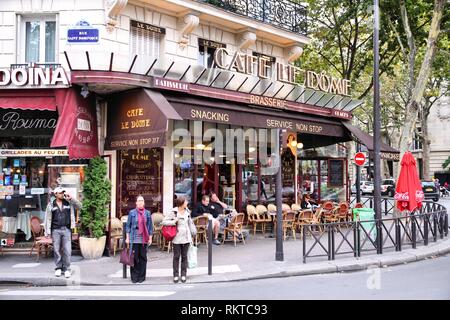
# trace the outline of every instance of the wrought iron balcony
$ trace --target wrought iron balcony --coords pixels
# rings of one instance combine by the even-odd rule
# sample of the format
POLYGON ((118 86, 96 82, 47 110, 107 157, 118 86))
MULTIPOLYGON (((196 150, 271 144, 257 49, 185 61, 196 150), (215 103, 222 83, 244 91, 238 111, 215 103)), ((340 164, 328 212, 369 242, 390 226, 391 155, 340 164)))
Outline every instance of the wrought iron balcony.
POLYGON ((197 0, 202 2, 214 5, 228 11, 255 19, 289 31, 305 35, 307 34, 307 12, 306 7, 298 3, 287 0, 197 0))

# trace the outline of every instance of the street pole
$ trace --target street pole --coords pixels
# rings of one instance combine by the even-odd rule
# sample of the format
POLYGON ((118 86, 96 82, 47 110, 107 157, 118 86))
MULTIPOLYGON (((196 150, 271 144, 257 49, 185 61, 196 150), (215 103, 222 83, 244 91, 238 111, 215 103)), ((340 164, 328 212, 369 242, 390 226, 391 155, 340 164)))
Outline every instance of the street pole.
MULTIPOLYGON (((356 199, 357 203, 360 203, 361 201, 361 190, 360 186, 361 178, 361 166, 357 165, 356 166, 356 199)), ((359 152, 361 151, 361 147, 359 142, 357 142, 357 152, 359 152)))
POLYGON ((284 261, 283 247, 282 236, 282 181, 281 169, 282 163, 281 159, 282 145, 282 137, 281 130, 277 129, 278 136, 279 142, 279 149, 278 153, 279 157, 279 165, 276 176, 276 206, 277 210, 276 217, 277 221, 276 228, 277 226, 276 235, 276 261, 284 261))
POLYGON ((379 80, 379 6, 379 0, 374 0, 374 74, 374 125, 373 129, 374 133, 373 137, 374 151, 373 159, 374 163, 374 207, 377 232, 377 253, 382 254, 382 247, 381 226, 380 222, 381 216, 381 182, 380 159, 380 141, 381 137, 380 132, 380 103, 379 80))
POLYGON ((374 151, 373 159, 374 165, 374 206, 376 219, 381 219, 381 183, 380 160, 380 141, 381 137, 380 132, 380 103, 379 80, 379 0, 374 0, 374 76, 374 125, 373 129, 374 133, 373 137, 374 151))

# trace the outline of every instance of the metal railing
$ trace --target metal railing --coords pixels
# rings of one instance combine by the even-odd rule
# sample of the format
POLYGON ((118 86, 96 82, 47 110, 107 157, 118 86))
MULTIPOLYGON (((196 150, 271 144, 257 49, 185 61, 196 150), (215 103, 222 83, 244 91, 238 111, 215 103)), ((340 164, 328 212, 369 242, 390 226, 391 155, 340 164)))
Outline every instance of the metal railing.
POLYGON ((199 1, 213 5, 225 10, 263 22, 265 22, 280 28, 304 35, 307 35, 307 8, 299 3, 288 0, 197 0, 199 1))
MULTIPOLYGON (((442 239, 448 236, 448 217, 446 208, 439 204, 431 202, 424 202, 422 208, 413 214, 406 215, 402 214, 397 217, 360 221, 339 222, 331 223, 309 224, 302 225, 303 247, 303 264, 307 258, 326 257, 330 260, 334 260, 337 255, 352 255, 359 258, 364 253, 376 251, 377 254, 381 254, 385 251, 400 251, 405 247, 417 248, 420 244, 427 246, 430 241, 437 242, 438 238, 442 239), (308 241, 307 237, 311 237, 312 241, 308 241)), ((385 216, 394 209, 389 206, 392 199, 386 198, 382 202, 385 216)), ((366 203, 373 203, 373 199, 366 199, 366 203)))

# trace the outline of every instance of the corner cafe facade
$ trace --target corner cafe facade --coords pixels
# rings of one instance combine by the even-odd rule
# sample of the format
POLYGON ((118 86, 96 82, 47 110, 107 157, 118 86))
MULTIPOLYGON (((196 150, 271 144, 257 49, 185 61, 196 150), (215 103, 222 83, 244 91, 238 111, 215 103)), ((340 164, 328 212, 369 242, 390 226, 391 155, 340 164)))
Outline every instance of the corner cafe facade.
MULTIPOLYGON (((192 207, 205 194, 215 191, 224 202, 241 211, 249 204, 275 202, 275 173, 278 162, 282 165, 283 181, 283 201, 290 204, 298 201, 302 193, 310 193, 319 200, 331 199, 336 201, 348 199, 349 193, 347 150, 342 143, 354 139, 367 141, 371 138, 350 124, 352 110, 363 102, 353 100, 349 95, 349 85, 345 80, 335 79, 324 74, 280 64, 269 66, 266 61, 222 51, 215 55, 215 68, 209 68, 180 61, 172 61, 145 56, 126 57, 115 53, 82 52, 65 52, 72 85, 83 86, 101 98, 106 104, 106 119, 105 154, 111 155, 112 178, 116 188, 113 197, 113 210, 117 217, 125 216, 134 206, 136 196, 142 194, 146 200, 146 206, 154 212, 166 212, 172 208, 174 196, 185 196, 192 207), (281 146, 281 157, 277 157, 281 146)), ((398 152, 383 144, 382 151, 394 155, 398 152)))
POLYGON ((79 87, 70 85, 70 74, 58 64, 22 64, 0 69, 0 217, 3 227, 2 231, 13 242, 32 241, 32 236, 28 224, 32 216, 37 216, 43 221, 50 191, 59 184, 75 197, 80 198, 82 191, 81 187, 84 177, 83 169, 89 158, 99 155, 97 131, 96 104, 94 95, 85 100, 79 93, 79 87))

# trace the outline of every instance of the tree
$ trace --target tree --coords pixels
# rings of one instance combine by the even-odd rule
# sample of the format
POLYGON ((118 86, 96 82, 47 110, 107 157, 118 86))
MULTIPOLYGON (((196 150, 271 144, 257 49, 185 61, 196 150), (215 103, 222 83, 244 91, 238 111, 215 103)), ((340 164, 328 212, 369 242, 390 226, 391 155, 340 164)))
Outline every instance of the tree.
MULTIPOLYGON (((411 144, 421 102, 423 98, 426 86, 430 76, 433 62, 437 48, 437 42, 445 4, 445 0, 435 0, 432 15, 425 52, 420 67, 419 73, 416 75, 415 71, 417 47, 416 42, 422 40, 419 38, 415 38, 411 30, 409 15, 405 0, 400 0, 399 7, 401 15, 401 19, 404 33, 406 36, 408 47, 408 71, 407 102, 405 112, 405 122, 402 129, 400 137, 399 148, 402 156, 408 150, 408 146, 411 144)), ((416 5, 423 4, 420 0, 416 5)))

